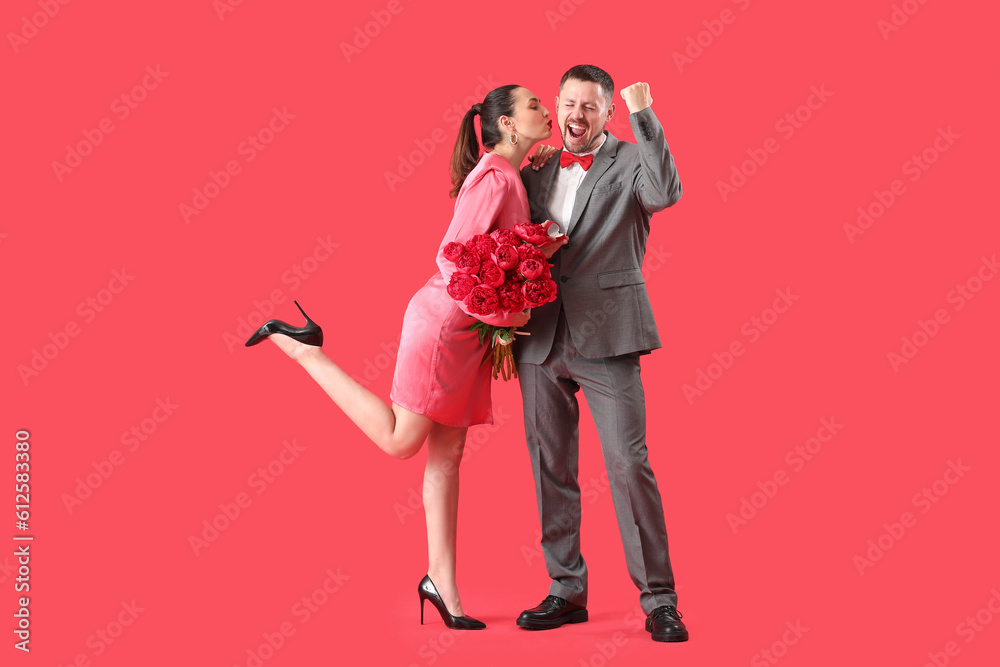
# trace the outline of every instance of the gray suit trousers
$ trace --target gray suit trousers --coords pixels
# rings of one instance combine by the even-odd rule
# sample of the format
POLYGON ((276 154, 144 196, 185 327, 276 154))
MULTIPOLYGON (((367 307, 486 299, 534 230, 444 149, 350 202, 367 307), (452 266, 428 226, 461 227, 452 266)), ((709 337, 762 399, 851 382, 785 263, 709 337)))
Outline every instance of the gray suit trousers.
POLYGON ((564 314, 560 311, 553 346, 543 365, 520 363, 518 370, 523 399, 527 442, 534 477, 542 532, 542 548, 551 583, 550 593, 585 607, 587 603, 587 568, 580 549, 581 495, 578 479, 579 417, 578 390, 582 387, 599 435, 629 572, 640 593, 640 605, 647 614, 660 605, 677 606, 661 497, 648 460, 645 439, 645 401, 641 382, 639 354, 589 360, 580 355, 571 338, 564 314))

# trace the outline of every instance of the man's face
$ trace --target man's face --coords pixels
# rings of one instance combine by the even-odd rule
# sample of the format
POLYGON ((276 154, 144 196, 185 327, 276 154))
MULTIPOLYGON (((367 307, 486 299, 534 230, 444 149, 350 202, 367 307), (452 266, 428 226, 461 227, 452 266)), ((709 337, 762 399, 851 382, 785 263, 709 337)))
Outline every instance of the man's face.
POLYGON ((605 124, 614 116, 614 104, 609 105, 605 97, 605 92, 599 84, 572 79, 568 79, 561 88, 556 100, 558 122, 565 149, 572 153, 585 153, 593 149, 600 142, 605 124))

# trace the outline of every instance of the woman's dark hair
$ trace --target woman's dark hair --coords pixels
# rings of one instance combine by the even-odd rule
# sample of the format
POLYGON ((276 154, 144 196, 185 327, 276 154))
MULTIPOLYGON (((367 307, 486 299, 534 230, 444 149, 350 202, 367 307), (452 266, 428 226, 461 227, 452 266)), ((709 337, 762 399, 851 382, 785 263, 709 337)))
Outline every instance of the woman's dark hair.
POLYGON ((450 164, 450 173, 453 186, 450 192, 450 197, 456 197, 468 175, 480 160, 480 147, 475 135, 474 117, 480 114, 482 144, 487 148, 492 148, 503 139, 497 124, 500 116, 513 116, 516 101, 515 90, 521 87, 515 83, 496 88, 488 93, 482 103, 474 104, 467 112, 462 120, 450 164))

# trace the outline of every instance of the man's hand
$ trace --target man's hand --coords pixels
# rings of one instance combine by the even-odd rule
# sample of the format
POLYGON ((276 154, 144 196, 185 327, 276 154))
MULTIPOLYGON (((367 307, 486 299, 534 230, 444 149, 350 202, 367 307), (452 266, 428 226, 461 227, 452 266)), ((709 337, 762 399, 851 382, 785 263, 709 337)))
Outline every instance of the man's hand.
POLYGON ((640 111, 651 106, 652 100, 650 95, 648 83, 642 82, 638 82, 621 90, 621 95, 627 105, 630 114, 640 111))
POLYGON ((537 171, 547 163, 551 156, 560 151, 559 149, 546 145, 539 145, 535 153, 529 156, 528 158, 533 170, 537 171))
POLYGON ((541 246, 538 246, 539 250, 543 253, 546 259, 550 259, 552 256, 559 248, 568 243, 568 237, 564 234, 541 246))

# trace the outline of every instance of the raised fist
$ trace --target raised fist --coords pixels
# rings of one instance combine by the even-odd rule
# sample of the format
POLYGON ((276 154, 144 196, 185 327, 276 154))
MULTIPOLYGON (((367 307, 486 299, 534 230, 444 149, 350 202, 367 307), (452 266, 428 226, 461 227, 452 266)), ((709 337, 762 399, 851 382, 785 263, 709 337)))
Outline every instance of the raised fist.
POLYGON ((630 114, 641 110, 650 107, 652 103, 652 99, 650 95, 648 83, 642 82, 638 82, 627 87, 621 90, 621 95, 627 105, 630 114))

